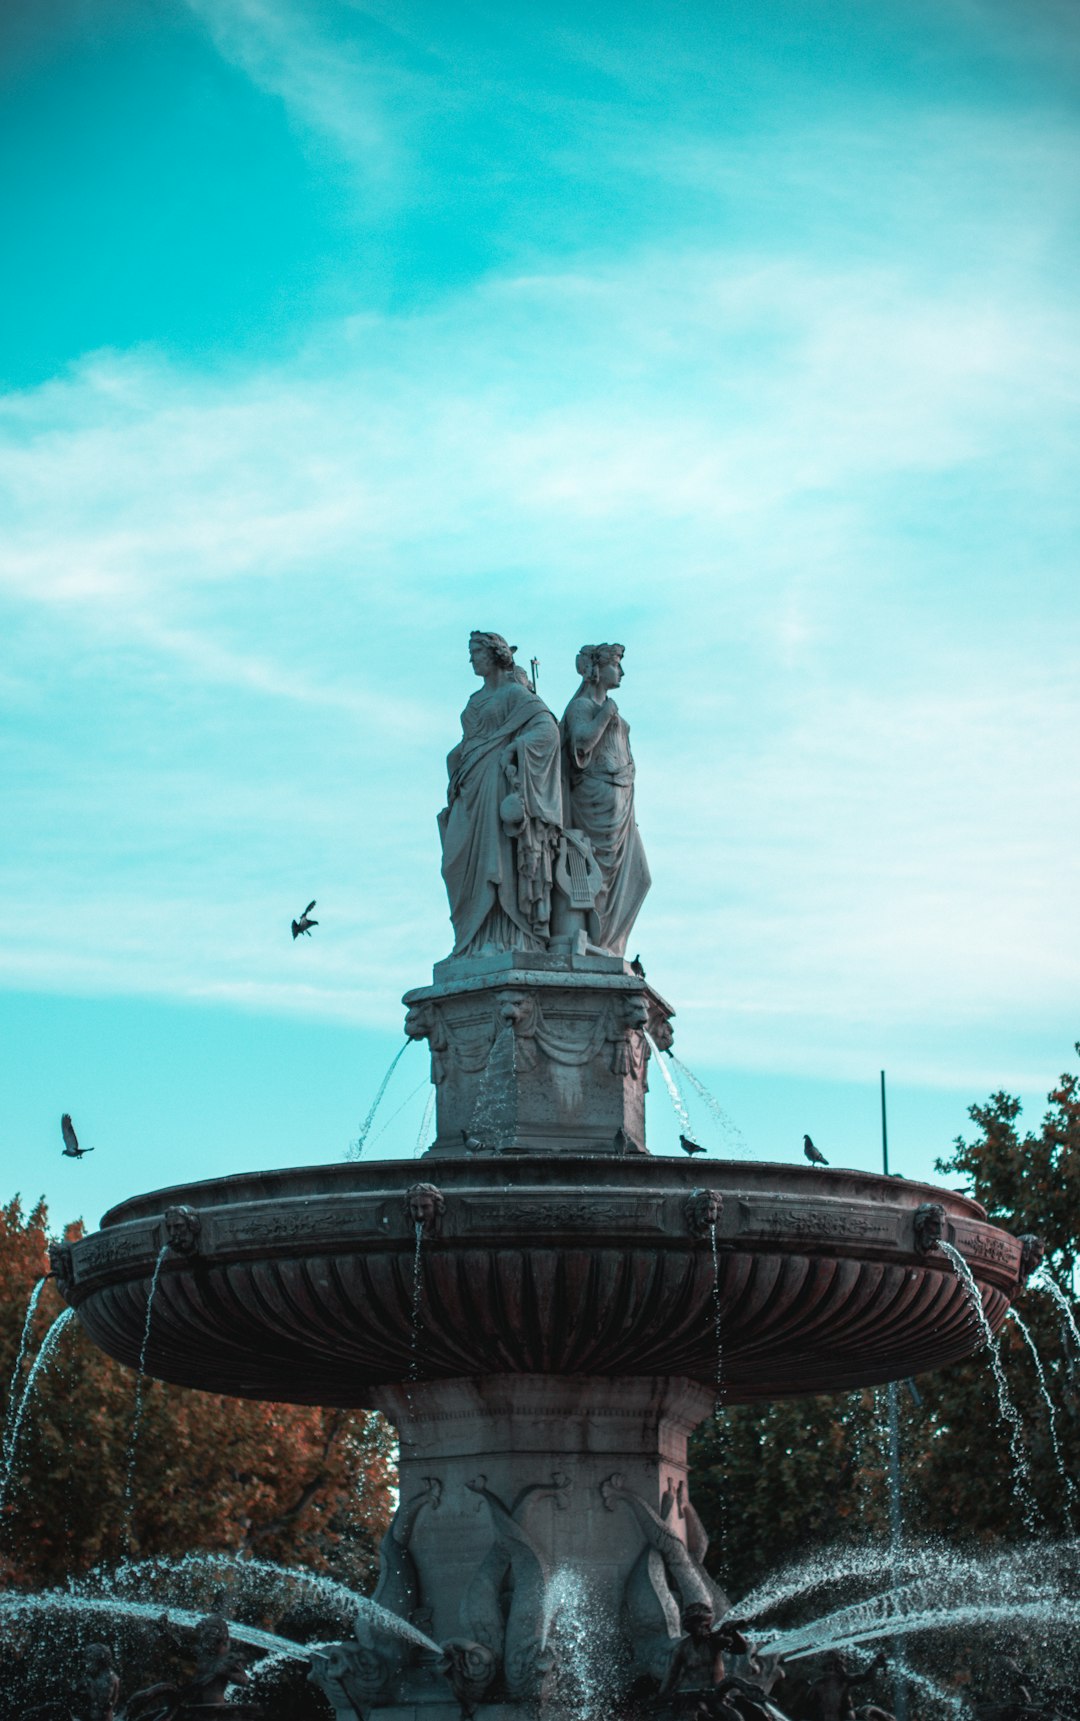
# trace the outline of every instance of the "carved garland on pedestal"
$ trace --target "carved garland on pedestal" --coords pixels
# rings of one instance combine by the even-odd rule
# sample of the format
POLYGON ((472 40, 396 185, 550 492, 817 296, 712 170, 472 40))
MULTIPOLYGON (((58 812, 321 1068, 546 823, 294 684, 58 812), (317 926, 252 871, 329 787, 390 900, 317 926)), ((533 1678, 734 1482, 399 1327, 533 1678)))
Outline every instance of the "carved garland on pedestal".
POLYGON ((484 1071, 499 1033, 510 1027, 514 1036, 517 1069, 533 1070, 541 1056, 563 1066, 582 1067, 603 1054, 612 1073, 641 1081, 647 1089, 648 1035, 660 1050, 669 1049, 674 1039, 669 1014, 656 999, 639 992, 618 994, 604 1001, 594 1013, 568 1026, 547 1017, 535 991, 505 987, 496 994, 492 1007, 467 1023, 450 1021, 442 1003, 429 999, 410 1005, 404 1025, 407 1037, 430 1043, 432 1083, 441 1085, 454 1068, 470 1076, 484 1071))

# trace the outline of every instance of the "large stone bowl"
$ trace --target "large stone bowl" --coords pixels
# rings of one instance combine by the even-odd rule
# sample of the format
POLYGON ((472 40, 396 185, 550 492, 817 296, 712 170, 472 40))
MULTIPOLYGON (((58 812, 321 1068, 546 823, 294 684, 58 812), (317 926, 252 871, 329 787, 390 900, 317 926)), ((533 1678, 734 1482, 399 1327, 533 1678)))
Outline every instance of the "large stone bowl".
POLYGON ((662 1159, 507 1156, 325 1166, 222 1178, 135 1197, 105 1214, 100 1231, 77 1242, 58 1261, 59 1284, 95 1342, 119 1360, 147 1372, 173 1382, 253 1399, 349 1407, 383 1404, 386 1386, 488 1376, 678 1377, 714 1391, 720 1373, 727 1402, 849 1388, 918 1373, 963 1358, 978 1345, 978 1328, 954 1263, 933 1240, 940 1233, 969 1263, 991 1328, 999 1327, 1021 1276, 1021 1243, 990 1224, 973 1200, 902 1179, 804 1166, 662 1159), (158 1270, 149 1329, 146 1305, 158 1270))

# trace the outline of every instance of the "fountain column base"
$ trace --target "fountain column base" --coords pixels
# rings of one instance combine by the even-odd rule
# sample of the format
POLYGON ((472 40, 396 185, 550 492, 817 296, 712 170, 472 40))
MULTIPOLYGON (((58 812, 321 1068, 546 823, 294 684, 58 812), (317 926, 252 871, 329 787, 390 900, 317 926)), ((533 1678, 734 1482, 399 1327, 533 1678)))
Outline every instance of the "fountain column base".
MULTIPOLYGON (((407 1550, 415 1583, 413 1619, 435 1641, 484 1639, 485 1615, 500 1547, 514 1550, 511 1572, 494 1586, 506 1629, 505 1664, 541 1653, 552 1637, 552 1618, 579 1598, 587 1604, 591 1630, 602 1634, 604 1657, 615 1662, 626 1583, 648 1547, 653 1518, 685 1548, 691 1519, 687 1514, 687 1443, 689 1434, 715 1407, 712 1393, 683 1377, 571 1377, 510 1374, 383 1386, 372 1396, 399 1429, 401 1514, 409 1515, 411 1502, 424 1502, 409 1521, 407 1550)), ((415 1667, 405 1675, 400 1701, 377 1709, 381 1721, 405 1721, 458 1711, 444 1678, 415 1667)), ((494 1691, 480 1712, 489 1721, 536 1712, 536 1698, 494 1691)), ((564 1703, 542 1697, 539 1713, 560 1716, 564 1703)))

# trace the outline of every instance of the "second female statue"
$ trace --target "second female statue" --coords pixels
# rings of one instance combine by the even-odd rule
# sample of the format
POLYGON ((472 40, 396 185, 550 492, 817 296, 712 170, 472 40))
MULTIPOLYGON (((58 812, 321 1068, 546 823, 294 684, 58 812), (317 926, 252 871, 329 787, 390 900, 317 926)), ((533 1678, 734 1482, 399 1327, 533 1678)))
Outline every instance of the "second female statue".
POLYGON ((514 648, 498 633, 474 631, 470 638, 469 659, 484 685, 470 698, 462 714, 462 740, 449 755, 447 806, 438 817, 443 849, 443 871, 455 934, 454 956, 475 955, 506 950, 538 950, 546 947, 550 929, 552 880, 564 820, 559 725, 513 660, 514 648))
POLYGON ((583 680, 565 712, 562 724, 568 781, 567 823, 587 836, 604 879, 596 905, 600 946, 615 955, 624 955, 629 934, 652 880, 635 816, 634 797, 635 768, 629 745, 629 728, 610 694, 622 682, 624 646, 613 643, 583 646, 575 664, 583 680))

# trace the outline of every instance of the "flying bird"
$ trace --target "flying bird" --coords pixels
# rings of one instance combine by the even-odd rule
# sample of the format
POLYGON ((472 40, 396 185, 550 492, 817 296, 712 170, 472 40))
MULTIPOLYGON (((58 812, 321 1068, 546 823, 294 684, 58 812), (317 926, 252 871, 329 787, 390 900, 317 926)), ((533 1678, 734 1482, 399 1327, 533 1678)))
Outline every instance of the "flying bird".
POLYGON ((645 977, 645 969, 640 959, 640 955, 636 955, 630 965, 633 973, 638 977, 644 979, 645 977))
POLYGON ((705 1148, 693 1141, 682 1133, 679 1137, 680 1144, 684 1152, 689 1156, 706 1152, 705 1148))
POLYGON ((61 1119, 61 1130, 64 1142, 63 1156, 76 1158, 80 1158, 89 1152, 96 1151, 92 1148, 84 1148, 80 1147, 70 1114, 64 1113, 61 1119))
POLYGON ((292 936, 294 940, 301 934, 310 935, 311 927, 319 924, 317 920, 311 918, 311 911, 315 906, 315 899, 311 900, 298 919, 293 919, 291 923, 292 936))
POLYGON ((826 1165, 829 1163, 825 1157, 815 1145, 808 1134, 804 1134, 804 1153, 807 1160, 812 1164, 826 1165))

